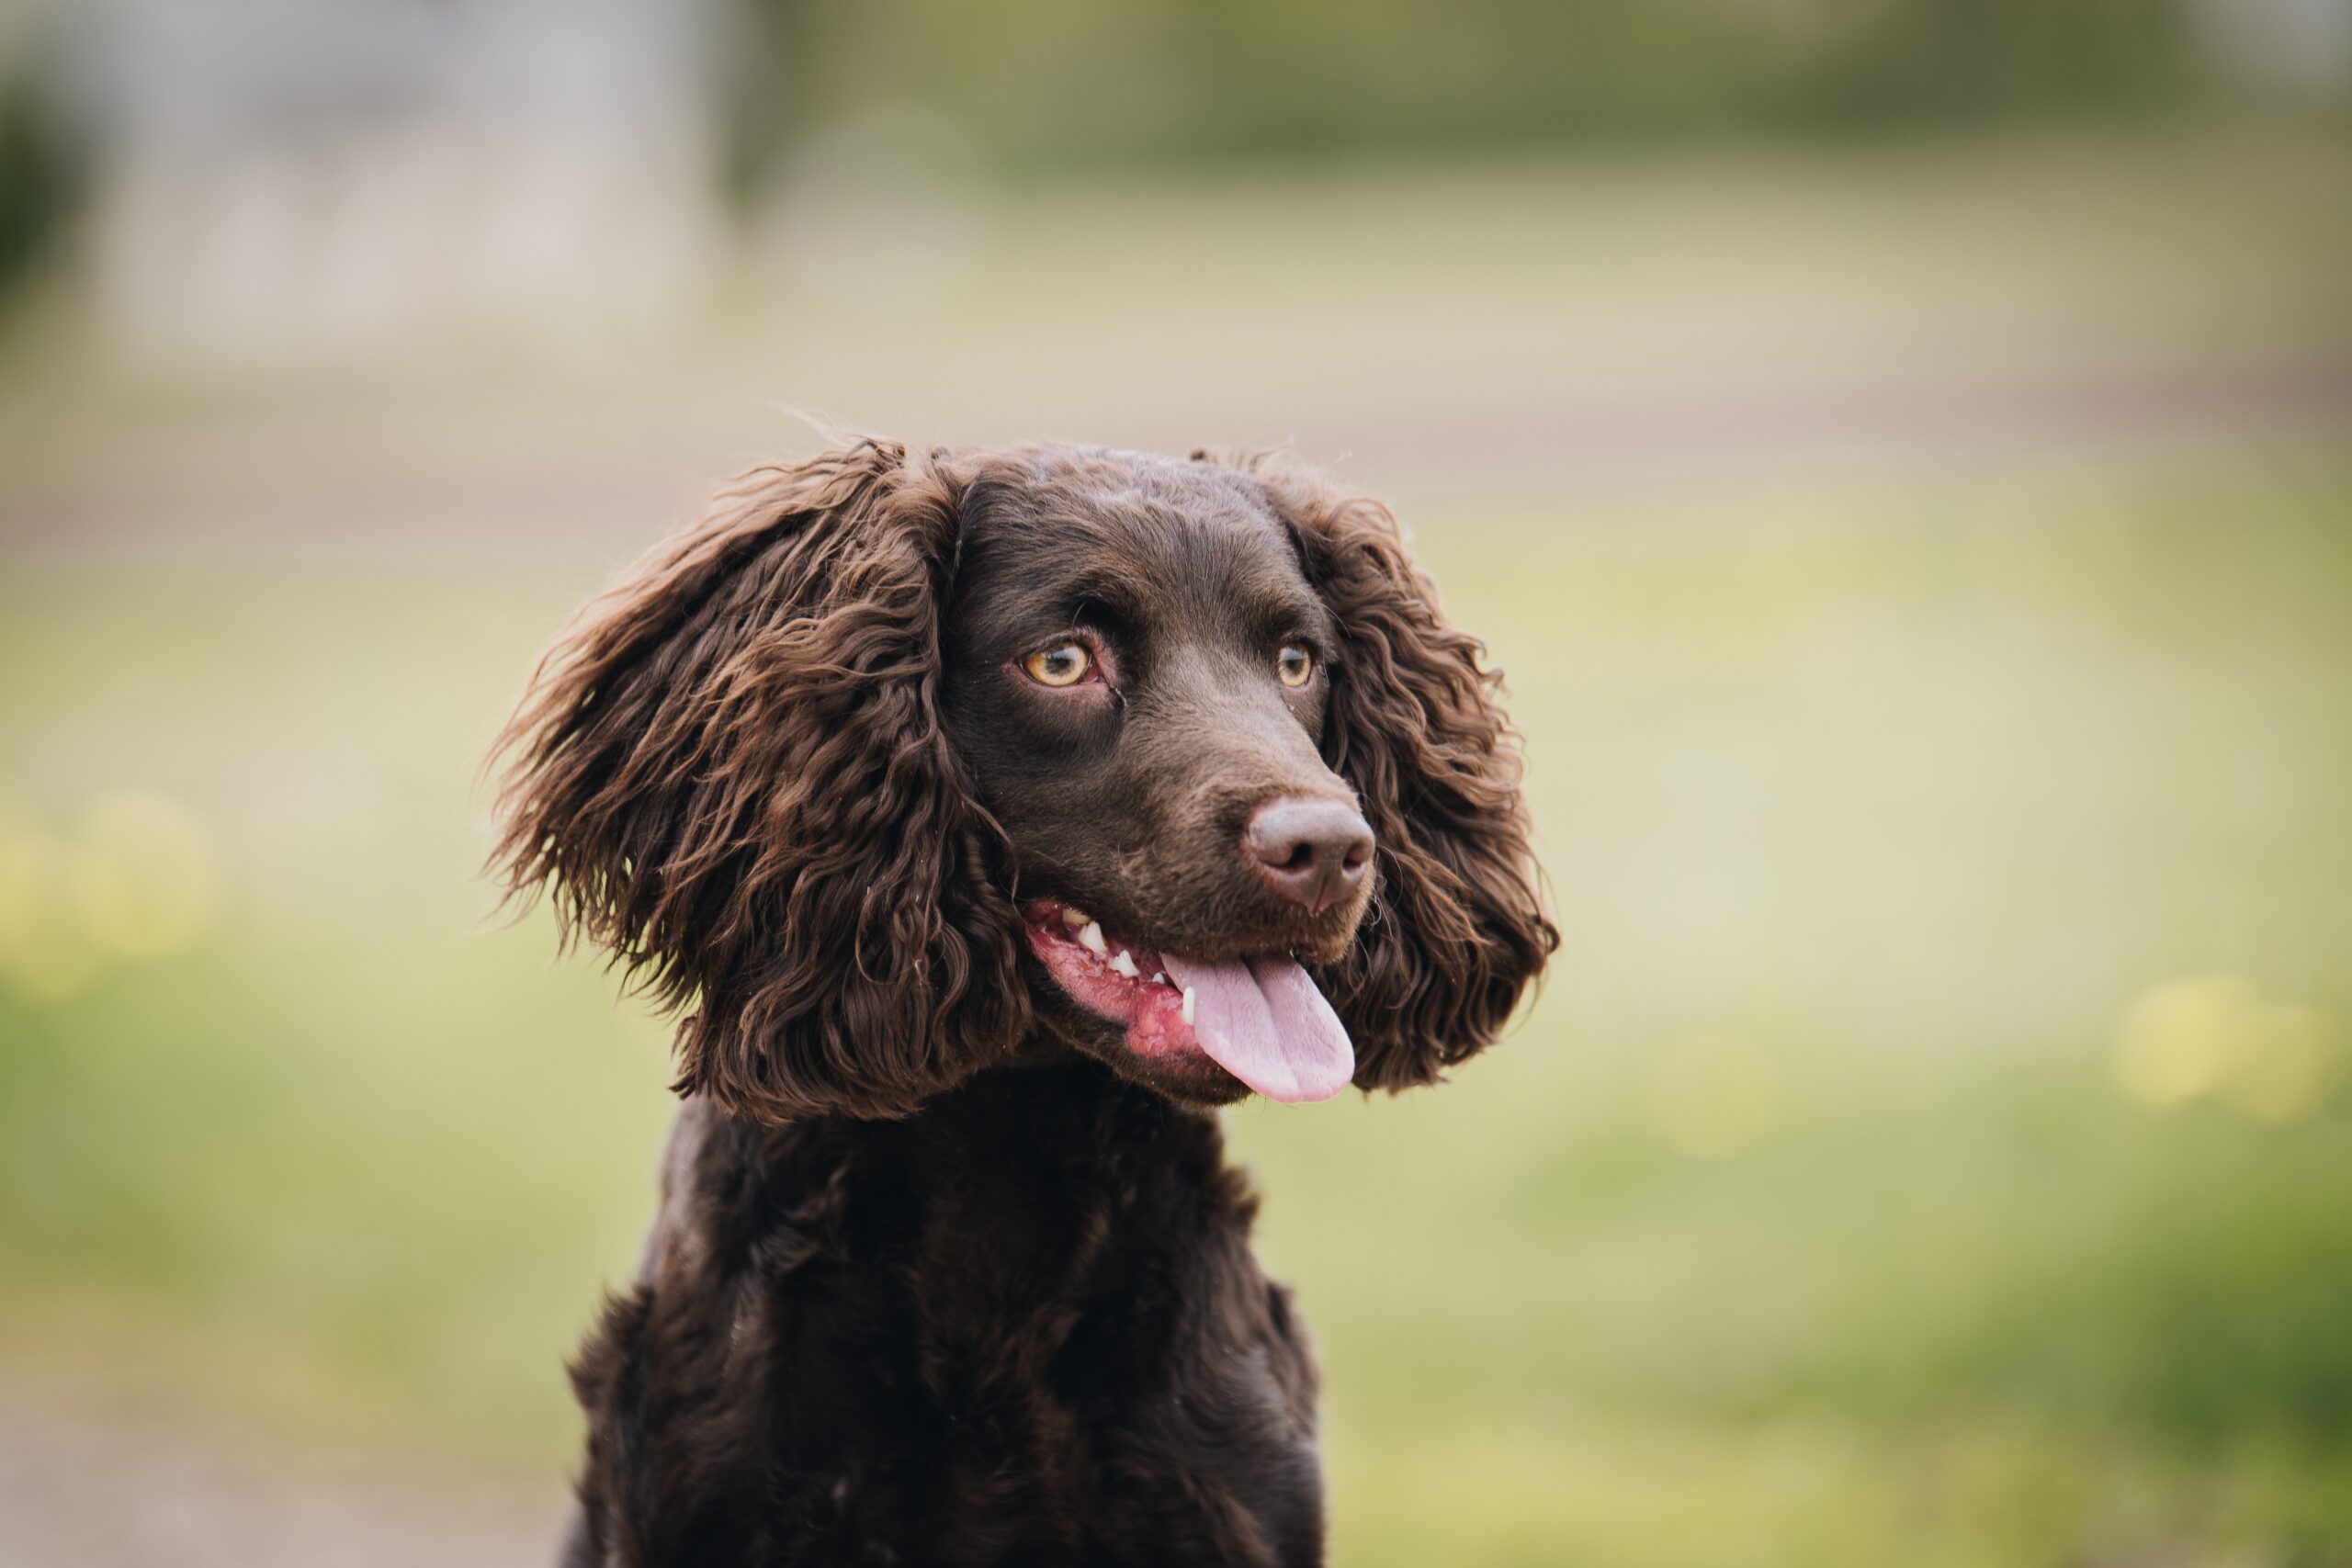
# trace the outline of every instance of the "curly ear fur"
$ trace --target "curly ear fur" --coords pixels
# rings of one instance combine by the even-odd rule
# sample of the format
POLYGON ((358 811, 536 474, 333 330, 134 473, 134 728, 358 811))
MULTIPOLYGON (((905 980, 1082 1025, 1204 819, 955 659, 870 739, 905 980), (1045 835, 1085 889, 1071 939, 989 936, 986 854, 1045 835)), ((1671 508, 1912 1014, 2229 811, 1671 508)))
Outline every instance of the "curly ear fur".
POLYGON ((503 766, 500 839, 492 860, 513 898, 548 892, 567 939, 598 942, 680 1021, 677 1087, 770 1122, 820 1112, 893 1116, 1015 1047, 1029 1021, 1001 832, 974 800, 939 724, 941 606, 956 568, 959 493, 953 480, 899 445, 865 439, 808 462, 752 469, 722 496, 710 515, 668 542, 576 616, 548 652, 492 754, 503 766))
POLYGON ((1380 502, 1346 492, 1260 455, 1231 460, 1257 482, 1296 541, 1306 574, 1330 609, 1340 634, 1323 747, 1325 761, 1354 787, 1375 836, 1380 879, 1372 907, 1349 956, 1317 976, 1356 1044, 1358 1087, 1395 1090, 1429 1082, 1492 1042, 1558 942, 1539 894, 1521 788, 1519 740, 1498 705, 1501 672, 1480 668, 1483 645, 1442 618, 1433 584, 1408 558, 1395 516, 1380 502))

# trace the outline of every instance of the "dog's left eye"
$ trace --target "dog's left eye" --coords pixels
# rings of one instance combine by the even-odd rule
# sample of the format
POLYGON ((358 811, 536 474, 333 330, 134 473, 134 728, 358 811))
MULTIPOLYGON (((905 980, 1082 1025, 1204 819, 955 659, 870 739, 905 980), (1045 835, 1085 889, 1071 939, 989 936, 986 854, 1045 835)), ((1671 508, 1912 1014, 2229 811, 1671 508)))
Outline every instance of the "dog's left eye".
POLYGON ((1297 644, 1283 645, 1278 653, 1276 663, 1279 677, 1284 685, 1295 688, 1305 685, 1311 677, 1315 667, 1314 657, 1308 649, 1297 644))
POLYGON ((1084 644, 1072 640, 1055 644, 1029 655, 1023 662, 1023 669, 1032 679, 1047 687, 1066 687, 1075 684, 1085 677, 1092 667, 1092 656, 1084 644))

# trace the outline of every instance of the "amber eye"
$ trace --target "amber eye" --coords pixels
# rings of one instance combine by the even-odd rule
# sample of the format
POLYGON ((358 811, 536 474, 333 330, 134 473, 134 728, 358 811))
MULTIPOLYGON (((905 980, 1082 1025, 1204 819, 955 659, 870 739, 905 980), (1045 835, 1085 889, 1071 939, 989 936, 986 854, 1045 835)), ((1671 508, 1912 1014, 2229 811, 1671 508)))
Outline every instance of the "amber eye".
POLYGON ((1066 687, 1075 684, 1085 677, 1092 667, 1092 656, 1083 643, 1064 640, 1027 656, 1022 665, 1031 678, 1047 687, 1066 687))
POLYGON ((1277 656, 1277 668, 1279 676, 1283 684, 1290 687, 1304 686, 1311 677, 1315 667, 1314 658, 1311 652, 1301 645, 1290 644, 1283 647, 1277 656))

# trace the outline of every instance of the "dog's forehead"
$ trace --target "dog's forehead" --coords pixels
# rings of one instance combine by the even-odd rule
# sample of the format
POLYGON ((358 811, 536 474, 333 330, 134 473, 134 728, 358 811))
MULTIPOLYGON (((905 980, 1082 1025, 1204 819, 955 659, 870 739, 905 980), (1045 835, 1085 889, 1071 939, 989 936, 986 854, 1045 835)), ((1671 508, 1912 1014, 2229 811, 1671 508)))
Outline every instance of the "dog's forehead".
POLYGON ((1213 464, 1116 453, 1056 455, 1056 460, 1030 464, 993 480, 971 520, 967 556, 987 575, 1015 579, 1023 597, 1149 602, 1191 612, 1261 612, 1310 604, 1313 598, 1286 530, 1255 486, 1229 469, 1213 464))

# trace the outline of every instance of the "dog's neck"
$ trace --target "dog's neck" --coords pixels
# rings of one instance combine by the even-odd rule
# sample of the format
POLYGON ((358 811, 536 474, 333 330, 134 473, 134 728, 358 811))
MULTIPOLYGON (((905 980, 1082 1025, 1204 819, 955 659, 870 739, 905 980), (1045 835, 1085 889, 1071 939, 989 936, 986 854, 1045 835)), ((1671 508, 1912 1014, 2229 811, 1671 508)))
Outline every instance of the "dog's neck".
POLYGON ((1070 1056, 1044 1065, 1014 1066, 982 1073, 931 1100, 904 1121, 865 1124, 889 1134, 883 1140, 913 1158, 1023 1167, 1094 1181, 1111 1171, 1216 1153, 1221 1140, 1215 1113, 1179 1107, 1157 1093, 1125 1082, 1094 1061, 1070 1056))
POLYGON ((699 1099, 687 1100, 665 1161, 663 1209, 649 1238, 645 1271, 650 1278, 673 1240, 708 1232, 713 1217, 750 1201, 761 1225, 780 1222, 850 1258, 899 1258, 915 1278, 980 1285, 1003 1314, 1044 1309, 1103 1276, 1152 1266, 1143 1251, 1227 1238, 1243 1247, 1255 1204, 1238 1173, 1224 1165, 1222 1133, 1216 1113, 1179 1107, 1087 1060, 982 1073, 896 1121, 826 1117, 766 1128, 729 1117, 699 1099))
MULTIPOLYGON (((1000 1282, 1009 1293, 1002 1305, 1016 1312, 1024 1295, 1048 1299, 1114 1261, 1109 1255, 1138 1246, 1140 1235, 1163 1235, 1167 1213, 1198 1205, 1204 1189, 1240 1199, 1238 1179, 1224 1166, 1221 1130, 1215 1114, 1177 1107, 1155 1093, 1123 1082, 1094 1063, 984 1073, 936 1099, 902 1122, 864 1124, 856 1133, 863 1168, 878 1182, 902 1181, 922 1204, 922 1249, 928 1269, 1000 1282), (1136 1226, 1137 1211, 1155 1212, 1152 1224, 1136 1226)), ((1203 1205, 1206 1216, 1220 1218, 1227 1204, 1203 1205)))

